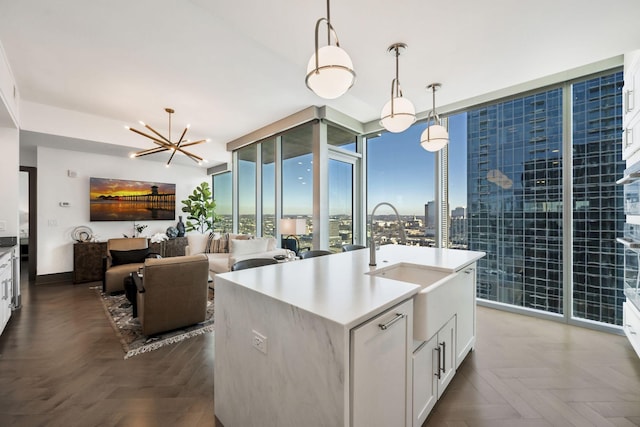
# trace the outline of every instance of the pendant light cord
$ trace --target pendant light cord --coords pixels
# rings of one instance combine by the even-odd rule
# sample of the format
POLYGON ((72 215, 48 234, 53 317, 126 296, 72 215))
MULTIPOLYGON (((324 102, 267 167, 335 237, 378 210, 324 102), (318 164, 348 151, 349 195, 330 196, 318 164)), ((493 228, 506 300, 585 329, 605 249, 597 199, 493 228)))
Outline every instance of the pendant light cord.
POLYGON ((330 29, 332 29, 330 21, 330 0, 327 0, 327 25, 328 23, 327 38, 328 38, 327 45, 329 45, 331 44, 330 29))

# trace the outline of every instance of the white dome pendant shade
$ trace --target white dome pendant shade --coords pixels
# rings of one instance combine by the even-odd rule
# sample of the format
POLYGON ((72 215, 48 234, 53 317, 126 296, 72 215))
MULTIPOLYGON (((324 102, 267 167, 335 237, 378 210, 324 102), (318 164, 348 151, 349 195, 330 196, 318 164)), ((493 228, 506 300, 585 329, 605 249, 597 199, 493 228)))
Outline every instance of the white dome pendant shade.
POLYGON ((402 97, 394 97, 384 105, 381 114, 381 123, 384 128, 390 132, 399 133, 409 128, 415 121, 415 108, 411 101, 402 97))
POLYGON ((446 146, 449 142, 449 138, 447 130, 441 125, 436 124, 428 127, 423 132, 421 136, 421 146, 426 150, 432 152, 436 152, 440 150, 446 146))
POLYGON ((421 136, 421 146, 426 150, 432 152, 436 152, 442 149, 448 144, 449 140, 448 132, 445 127, 441 126, 439 117, 436 112, 435 105, 435 91, 441 87, 441 83, 432 83, 426 87, 432 90, 432 94, 433 108, 427 118, 427 123, 433 123, 424 130, 421 136))
POLYGON ((395 43, 388 48, 388 52, 394 54, 396 59, 396 77, 392 80, 391 91, 391 98, 384 106, 381 113, 381 125, 390 132, 397 133, 402 132, 411 126, 415 121, 415 108, 411 101, 404 98, 400 87, 399 74, 399 63, 398 58, 401 51, 406 49, 407 45, 403 43, 395 43))
POLYGON ((347 53, 340 47, 330 45, 322 47, 318 51, 317 69, 316 66, 316 54, 314 53, 309 60, 307 68, 306 86, 319 96, 326 99, 334 99, 339 97, 348 91, 355 81, 355 75, 352 62, 347 53))
POLYGON ((356 76, 351 59, 347 53, 340 46, 339 41, 336 33, 330 22, 330 2, 327 0, 327 18, 321 18, 316 22, 315 31, 315 50, 308 63, 305 81, 306 86, 319 96, 326 99, 334 99, 339 97, 345 93, 353 86, 356 76), (319 26, 325 20, 327 27, 327 46, 319 48, 318 38, 319 26), (331 37, 332 33, 335 40, 335 46, 331 44, 331 37))

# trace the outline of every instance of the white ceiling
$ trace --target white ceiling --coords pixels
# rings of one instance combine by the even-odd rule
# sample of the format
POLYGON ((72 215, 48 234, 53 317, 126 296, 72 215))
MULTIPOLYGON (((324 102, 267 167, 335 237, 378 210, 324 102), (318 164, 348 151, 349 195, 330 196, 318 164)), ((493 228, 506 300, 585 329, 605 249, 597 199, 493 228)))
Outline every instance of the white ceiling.
MULTIPOLYGON (((167 126, 166 106, 176 109, 173 121, 176 132, 189 122, 191 138, 209 137, 213 146, 193 149, 204 155, 216 144, 223 144, 309 106, 326 104, 362 122, 376 120, 389 95, 396 64, 386 48, 394 42, 408 43, 408 49, 400 58, 400 79, 405 97, 413 101, 418 112, 431 109, 431 99, 424 86, 435 81, 444 84, 437 96, 438 105, 446 105, 619 55, 640 48, 640 0, 587 1, 583 0, 463 0, 451 1, 415 0, 333 0, 330 18, 344 49, 351 55, 357 75, 355 86, 344 96, 330 102, 317 97, 304 84, 305 67, 313 51, 315 21, 326 15, 326 3, 321 0, 222 1, 218 0, 0 0, 0 37, 16 79, 23 100, 102 116, 135 126, 140 119, 162 131, 167 126)), ((139 144, 142 137, 131 134, 132 145, 139 144)))

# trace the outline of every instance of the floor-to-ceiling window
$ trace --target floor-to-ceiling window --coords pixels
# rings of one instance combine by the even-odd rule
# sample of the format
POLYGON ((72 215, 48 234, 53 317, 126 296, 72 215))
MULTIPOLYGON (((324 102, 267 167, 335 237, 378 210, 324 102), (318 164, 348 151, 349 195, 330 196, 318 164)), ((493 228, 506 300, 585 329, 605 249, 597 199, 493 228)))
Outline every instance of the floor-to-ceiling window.
POLYGON ((313 140, 313 125, 309 124, 294 129, 282 135, 281 139, 282 149, 282 218, 304 218, 307 225, 307 232, 297 236, 300 241, 300 247, 312 248, 312 241, 313 225, 312 221, 313 211, 313 156, 312 152, 313 140))
POLYGON ((250 234, 255 235, 256 231, 256 181, 257 167, 256 163, 257 153, 257 148, 254 144, 238 150, 237 156, 238 172, 238 232, 244 234, 250 234))
POLYGON ((275 237, 276 220, 275 216, 276 212, 276 189, 275 178, 276 168, 275 155, 276 139, 270 139, 260 143, 261 157, 261 208, 262 214, 261 223, 262 231, 261 235, 266 236, 275 237))
POLYGON ((213 198, 216 204, 215 212, 218 220, 214 224, 214 231, 222 233, 233 231, 232 202, 232 176, 231 172, 225 172, 219 174, 213 175, 212 182, 213 198))
POLYGON ((467 114, 468 168, 468 245, 470 249, 485 251, 488 255, 478 262, 478 297, 487 300, 562 315, 566 318, 591 320, 617 325, 621 324, 622 284, 622 250, 615 243, 616 231, 621 230, 624 220, 622 191, 614 182, 623 174, 624 164, 621 158, 621 102, 622 72, 610 72, 591 78, 559 85, 553 88, 472 109, 467 114))
POLYGON ((622 205, 622 186, 616 184, 616 180, 622 176, 625 166, 621 156, 622 100, 623 72, 617 72, 572 84, 573 196, 573 282, 573 317, 620 325, 622 321, 622 303, 625 297, 622 290, 623 264, 622 245, 616 244, 616 238, 625 221, 622 205))
POLYGON ((357 219, 355 196, 357 192, 357 173, 360 157, 356 152, 357 144, 355 134, 338 127, 327 125, 327 142, 329 149, 328 178, 329 204, 329 251, 340 252, 344 244, 353 244, 357 219))
POLYGON ((329 161, 329 249, 334 252, 340 252, 343 244, 349 244, 353 242, 353 200, 354 166, 352 162, 331 158, 329 161))
POLYGON ((487 255, 478 262, 478 297, 493 301, 562 314, 562 169, 560 160, 562 155, 562 89, 557 88, 471 110, 467 116, 468 166, 468 231, 469 249, 485 251, 487 255))
POLYGON ((448 117, 448 125, 450 141, 447 147, 448 153, 448 188, 449 210, 449 238, 448 247, 455 249, 467 249, 467 182, 466 178, 467 174, 467 115, 464 111, 463 113, 455 114, 448 117))
POLYGON ((399 232, 393 210, 383 205, 375 213, 375 219, 370 217, 375 206, 382 202, 391 203, 398 211, 404 224, 409 245, 434 246, 436 209, 434 191, 435 169, 435 155, 423 149, 420 143, 420 135, 426 127, 426 123, 418 123, 401 133, 385 133, 378 135, 370 135, 367 140, 367 217, 373 222, 373 230, 377 245, 398 241, 399 232))

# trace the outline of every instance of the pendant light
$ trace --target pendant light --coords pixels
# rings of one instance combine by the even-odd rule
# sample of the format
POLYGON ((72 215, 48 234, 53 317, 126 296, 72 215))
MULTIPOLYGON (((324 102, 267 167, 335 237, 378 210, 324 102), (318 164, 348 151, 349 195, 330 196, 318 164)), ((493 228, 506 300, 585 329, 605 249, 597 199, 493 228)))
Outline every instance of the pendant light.
POLYGON ((441 87, 441 83, 432 83, 427 86, 427 89, 432 89, 432 96, 433 108, 427 118, 427 122, 431 124, 423 132, 421 136, 421 144, 424 149, 431 152, 436 152, 445 147, 449 141, 449 136, 447 131, 444 127, 440 125, 440 119, 436 112, 435 103, 435 92, 441 87))
POLYGON ((395 54, 396 66, 396 75, 391 84, 391 95, 390 99, 384 106, 381 113, 381 125, 390 132, 397 133, 404 131, 415 122, 415 108, 411 101, 403 97, 402 91, 400 87, 399 74, 399 58, 401 51, 406 50, 407 45, 403 43, 395 43, 388 48, 388 52, 395 54))
POLYGON ((339 97, 348 91, 354 83, 356 75, 353 69, 353 65, 349 56, 340 46, 337 35, 330 21, 330 5, 329 0, 327 0, 327 17, 318 19, 315 28, 315 51, 308 63, 307 72, 305 80, 306 86, 319 96, 326 99, 334 99, 339 97), (326 21, 327 29, 327 46, 319 48, 318 38, 319 28, 322 21, 326 21), (335 45, 331 45, 331 34, 335 40, 335 45))

